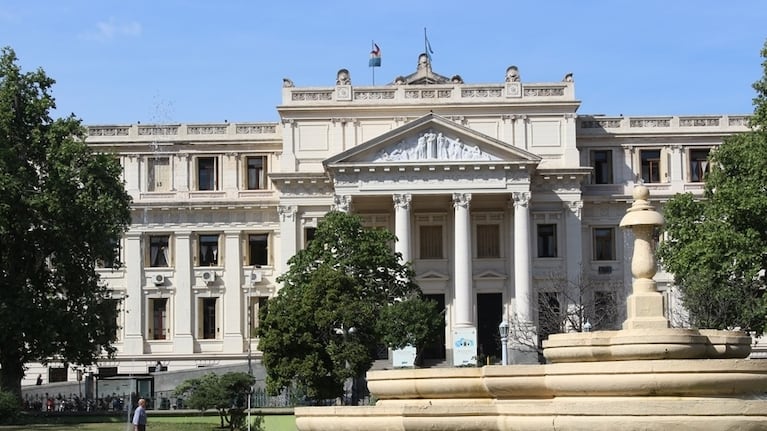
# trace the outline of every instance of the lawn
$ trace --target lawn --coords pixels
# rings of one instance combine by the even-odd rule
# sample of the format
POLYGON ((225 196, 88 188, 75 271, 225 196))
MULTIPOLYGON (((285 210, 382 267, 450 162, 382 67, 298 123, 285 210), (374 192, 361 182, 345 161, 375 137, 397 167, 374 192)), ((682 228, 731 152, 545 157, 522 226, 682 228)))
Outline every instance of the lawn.
MULTIPOLYGON (((112 422, 95 422, 87 423, 76 417, 63 417, 59 418, 52 418, 46 423, 42 423, 6 426, 0 426, 0 431, 24 431, 28 430, 47 431, 62 431, 69 430, 92 431, 132 431, 132 426, 124 422, 116 422, 111 418, 112 422)), ((150 417, 148 429, 155 431, 209 431, 220 430, 218 416, 179 417, 164 416, 160 417, 150 417)), ((295 418, 291 415, 271 415, 265 417, 265 431, 296 431, 295 418)), ((91 420, 95 418, 88 418, 84 420, 91 420)), ((109 421, 110 418, 103 418, 109 421)))

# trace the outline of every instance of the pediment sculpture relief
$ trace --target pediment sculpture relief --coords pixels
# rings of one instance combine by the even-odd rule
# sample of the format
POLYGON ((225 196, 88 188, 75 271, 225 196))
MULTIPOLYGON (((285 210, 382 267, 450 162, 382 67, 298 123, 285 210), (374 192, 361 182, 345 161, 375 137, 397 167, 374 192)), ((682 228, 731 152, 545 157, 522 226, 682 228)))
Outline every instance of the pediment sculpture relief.
POLYGON ((443 161, 501 160, 499 158, 484 151, 476 145, 462 142, 458 137, 453 138, 430 131, 419 136, 406 139, 379 151, 373 161, 378 162, 405 161, 424 161, 428 160, 443 161))

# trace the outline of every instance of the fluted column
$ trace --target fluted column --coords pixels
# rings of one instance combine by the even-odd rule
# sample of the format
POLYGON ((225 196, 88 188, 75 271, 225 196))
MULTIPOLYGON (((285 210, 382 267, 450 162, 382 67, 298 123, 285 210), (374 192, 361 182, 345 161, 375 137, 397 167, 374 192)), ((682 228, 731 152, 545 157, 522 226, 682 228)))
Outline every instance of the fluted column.
POLYGON ((454 271, 455 307, 455 326, 462 327, 472 326, 473 322, 472 315, 472 271, 471 248, 471 230, 469 208, 471 194, 454 193, 453 198, 455 222, 454 271))
POLYGON ((395 245, 395 251, 401 254, 403 264, 412 261, 411 248, 411 241, 412 243, 411 232, 410 209, 412 196, 409 194, 394 194, 393 198, 395 210, 395 234, 397 238, 395 245))
POLYGON ((514 269, 516 312, 517 317, 521 323, 532 322, 533 315, 531 303, 532 299, 532 290, 530 241, 530 227, 529 212, 530 192, 515 192, 512 194, 514 207, 514 269))

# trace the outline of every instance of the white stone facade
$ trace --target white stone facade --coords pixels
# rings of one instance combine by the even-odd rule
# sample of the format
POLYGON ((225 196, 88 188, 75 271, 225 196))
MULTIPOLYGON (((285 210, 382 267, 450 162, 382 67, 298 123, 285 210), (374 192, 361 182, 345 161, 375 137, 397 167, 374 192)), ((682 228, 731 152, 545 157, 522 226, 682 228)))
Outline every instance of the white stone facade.
MULTIPOLYGON (((444 343, 429 354, 450 363, 455 330, 476 328, 480 352, 500 358, 496 324, 502 320, 535 326, 538 322, 538 300, 555 298, 559 307, 572 307, 567 290, 586 284, 623 302, 631 286, 629 234, 618 228, 636 182, 646 183, 657 206, 677 192, 701 192, 706 153, 730 134, 747 131, 745 115, 618 117, 579 115, 573 78, 553 83, 504 82, 482 85, 447 82, 429 69, 392 84, 372 87, 345 85, 322 87, 284 86, 279 123, 115 125, 89 127, 88 143, 98 151, 114 153, 123 163, 126 187, 133 199, 133 224, 119 245, 123 268, 101 270, 121 305, 117 356, 92 368, 122 374, 145 374, 159 361, 170 370, 245 362, 250 347, 257 361, 257 340, 249 338, 250 316, 280 289, 276 279, 287 268, 287 260, 306 244, 324 214, 333 208, 361 215, 367 225, 390 229, 399 239, 394 246, 416 269, 416 278, 423 291, 446 306, 444 343)), ((49 380, 49 369, 31 363, 26 384, 32 384, 39 373, 49 380)), ((661 271, 655 278, 663 289, 670 277, 661 271)))

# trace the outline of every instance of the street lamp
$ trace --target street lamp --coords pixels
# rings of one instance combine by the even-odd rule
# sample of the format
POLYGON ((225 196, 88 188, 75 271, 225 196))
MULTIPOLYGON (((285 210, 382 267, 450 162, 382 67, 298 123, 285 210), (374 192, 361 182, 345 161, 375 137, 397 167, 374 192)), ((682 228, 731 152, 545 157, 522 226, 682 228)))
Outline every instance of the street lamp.
MULTIPOLYGON (((334 327, 333 330, 334 333, 343 337, 344 342, 346 342, 348 336, 350 336, 356 333, 357 329, 354 327, 345 328, 343 324, 341 324, 340 327, 334 327)), ((356 405, 356 376, 352 377, 351 391, 352 405, 356 405)), ((345 362, 345 368, 348 370, 350 367, 349 361, 347 359, 345 362)))
POLYGON ((502 348, 502 365, 508 365, 507 348, 508 337, 509 331, 509 323, 504 320, 499 325, 499 332, 501 340, 502 348))
POLYGON ((592 327, 591 323, 587 320, 586 321, 583 325, 583 332, 590 332, 592 328, 592 327))

